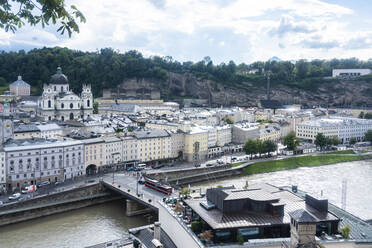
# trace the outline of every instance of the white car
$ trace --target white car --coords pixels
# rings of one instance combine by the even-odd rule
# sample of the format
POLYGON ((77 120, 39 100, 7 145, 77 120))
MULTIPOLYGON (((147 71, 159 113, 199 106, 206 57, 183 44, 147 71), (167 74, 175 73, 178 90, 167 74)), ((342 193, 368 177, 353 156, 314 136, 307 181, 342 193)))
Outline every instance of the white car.
POLYGON ((9 200, 15 200, 20 198, 21 197, 21 193, 16 193, 8 197, 9 200))

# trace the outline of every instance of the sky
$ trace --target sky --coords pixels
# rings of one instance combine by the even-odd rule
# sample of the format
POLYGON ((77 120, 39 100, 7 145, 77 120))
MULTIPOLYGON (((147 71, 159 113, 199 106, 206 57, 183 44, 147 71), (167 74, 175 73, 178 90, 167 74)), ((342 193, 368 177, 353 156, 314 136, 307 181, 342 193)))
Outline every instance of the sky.
POLYGON ((199 61, 208 55, 215 64, 232 60, 238 63, 249 63, 266 60, 276 56, 283 60, 347 58, 354 57, 365 60, 372 58, 372 7, 371 0, 204 0, 65 0, 66 6, 75 5, 85 14, 87 22, 79 25, 81 31, 70 38, 56 32, 58 26, 50 25, 44 29, 40 26, 32 27, 26 26, 13 33, 0 30, 0 50, 10 51, 27 50, 36 48, 57 46, 86 51, 96 51, 102 48, 109 47, 121 52, 137 50, 147 57, 152 55, 169 56, 178 61, 199 61))

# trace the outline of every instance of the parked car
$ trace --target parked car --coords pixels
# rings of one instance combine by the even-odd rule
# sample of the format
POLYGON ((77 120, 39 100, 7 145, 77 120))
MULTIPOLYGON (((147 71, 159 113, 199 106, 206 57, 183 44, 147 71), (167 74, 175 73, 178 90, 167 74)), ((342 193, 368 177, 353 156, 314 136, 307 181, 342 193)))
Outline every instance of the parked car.
POLYGON ((46 181, 42 182, 36 186, 39 188, 49 185, 50 185, 50 182, 49 181, 46 181))
POLYGON ((214 165, 210 163, 207 163, 206 166, 209 167, 214 165))
POLYGON ((195 164, 194 167, 197 168, 201 166, 201 164, 195 164))
POLYGON ((8 197, 9 200, 16 200, 20 198, 21 197, 21 193, 16 193, 8 197))

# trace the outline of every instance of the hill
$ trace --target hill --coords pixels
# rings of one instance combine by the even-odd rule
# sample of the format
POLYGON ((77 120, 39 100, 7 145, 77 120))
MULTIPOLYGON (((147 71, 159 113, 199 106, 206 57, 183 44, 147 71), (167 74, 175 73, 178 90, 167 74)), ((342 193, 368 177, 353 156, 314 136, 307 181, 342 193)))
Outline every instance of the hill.
POLYGON ((329 77, 333 68, 372 68, 372 61, 360 61, 353 58, 349 59, 317 60, 310 61, 300 60, 295 62, 274 60, 263 62, 255 62, 248 65, 243 63, 238 65, 232 61, 215 65, 209 57, 195 63, 190 61, 181 63, 168 56, 164 57, 154 56, 146 58, 136 51, 129 51, 125 53, 119 53, 110 48, 106 48, 96 52, 86 52, 57 47, 51 48, 34 49, 26 53, 25 51, 0 53, 0 80, 9 83, 13 82, 19 74, 23 76, 24 80, 36 88, 35 93, 41 94, 42 85, 47 82, 58 66, 62 66, 63 72, 68 76, 72 90, 77 92, 83 83, 91 83, 95 97, 102 96, 102 89, 115 88, 127 80, 137 80, 143 82, 150 82, 151 87, 158 89, 162 98, 169 100, 192 97, 196 98, 209 99, 212 105, 228 105, 235 104, 243 106, 255 105, 259 99, 264 99, 266 83, 265 72, 271 71, 272 98, 280 100, 284 103, 301 103, 309 106, 316 105, 345 106, 354 105, 359 106, 372 105, 372 77, 368 76, 347 80, 333 79, 329 77))

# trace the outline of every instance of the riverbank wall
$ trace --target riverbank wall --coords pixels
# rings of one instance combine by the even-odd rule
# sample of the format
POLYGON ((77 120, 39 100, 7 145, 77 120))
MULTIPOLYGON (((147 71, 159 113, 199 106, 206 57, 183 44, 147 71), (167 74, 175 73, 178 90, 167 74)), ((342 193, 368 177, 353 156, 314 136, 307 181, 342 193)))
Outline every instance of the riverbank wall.
POLYGON ((119 196, 114 194, 108 190, 100 183, 95 183, 89 185, 47 195, 39 196, 29 200, 5 205, 0 207, 0 226, 3 226, 37 218, 68 211, 115 200, 122 198, 119 196))

